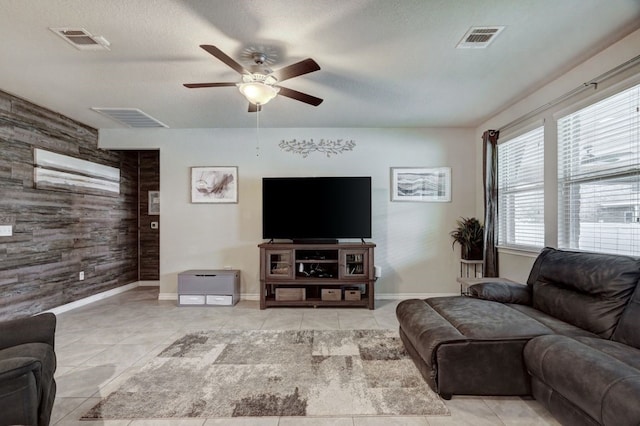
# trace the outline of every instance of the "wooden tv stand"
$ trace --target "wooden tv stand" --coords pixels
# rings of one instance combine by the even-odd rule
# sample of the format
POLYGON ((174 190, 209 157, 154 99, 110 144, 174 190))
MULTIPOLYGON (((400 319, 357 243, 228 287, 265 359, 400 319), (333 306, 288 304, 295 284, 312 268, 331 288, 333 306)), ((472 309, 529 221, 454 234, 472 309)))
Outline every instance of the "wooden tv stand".
POLYGON ((374 243, 303 244, 293 243, 264 243, 259 245, 260 251, 260 308, 283 306, 294 307, 359 307, 374 309, 374 243))

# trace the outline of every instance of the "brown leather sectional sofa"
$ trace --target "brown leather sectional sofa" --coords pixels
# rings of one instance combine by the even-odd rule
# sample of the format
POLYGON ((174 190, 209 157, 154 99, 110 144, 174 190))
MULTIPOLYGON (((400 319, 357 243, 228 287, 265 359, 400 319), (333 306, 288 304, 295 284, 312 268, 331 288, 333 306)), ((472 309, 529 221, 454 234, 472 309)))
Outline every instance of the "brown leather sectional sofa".
POLYGON ((560 422, 571 425, 640 425, 640 268, 640 259, 634 257, 567 251, 545 248, 535 261, 526 285, 496 279, 470 286, 471 297, 461 296, 405 300, 398 305, 396 313, 400 324, 400 335, 407 349, 429 385, 446 400, 453 395, 532 395, 549 409, 560 422))
POLYGON ((51 312, 34 316, 0 322, 0 426, 11 425, 47 426, 50 422, 50 418, 56 392, 56 384, 54 377, 57 363, 54 348, 56 317, 51 312))

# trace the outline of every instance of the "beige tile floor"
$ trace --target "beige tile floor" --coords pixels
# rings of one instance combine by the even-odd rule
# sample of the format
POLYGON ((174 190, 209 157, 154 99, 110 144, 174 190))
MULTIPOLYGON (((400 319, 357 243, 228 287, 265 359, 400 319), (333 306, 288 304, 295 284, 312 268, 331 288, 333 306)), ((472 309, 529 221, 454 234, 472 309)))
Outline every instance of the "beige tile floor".
POLYGON ((120 384, 169 344, 189 331, 224 328, 245 329, 396 329, 395 308, 397 301, 377 301, 375 310, 347 309, 276 308, 260 311, 256 301, 242 301, 234 307, 177 307, 175 302, 157 300, 158 288, 140 287, 135 289, 59 315, 56 336, 56 351, 58 358, 57 381, 58 389, 52 415, 52 425, 69 426, 73 425, 138 426, 206 426, 220 425, 243 426, 263 425, 280 426, 378 426, 401 425, 414 426, 465 425, 559 425, 537 401, 508 397, 456 397, 446 402, 452 416, 407 417, 299 418, 284 417, 187 419, 183 420, 157 420, 78 421, 80 417, 103 397, 118 388, 120 384))

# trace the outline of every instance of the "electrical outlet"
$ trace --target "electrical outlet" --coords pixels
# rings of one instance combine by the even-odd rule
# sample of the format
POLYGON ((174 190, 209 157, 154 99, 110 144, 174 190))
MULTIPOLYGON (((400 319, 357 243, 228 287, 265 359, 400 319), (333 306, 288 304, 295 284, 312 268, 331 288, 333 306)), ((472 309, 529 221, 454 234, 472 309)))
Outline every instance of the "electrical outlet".
POLYGON ((80 271, 79 274, 79 280, 83 280, 85 279, 85 275, 84 271, 80 271))
POLYGON ((375 278, 380 278, 382 274, 382 267, 378 266, 374 266, 374 274, 375 278))

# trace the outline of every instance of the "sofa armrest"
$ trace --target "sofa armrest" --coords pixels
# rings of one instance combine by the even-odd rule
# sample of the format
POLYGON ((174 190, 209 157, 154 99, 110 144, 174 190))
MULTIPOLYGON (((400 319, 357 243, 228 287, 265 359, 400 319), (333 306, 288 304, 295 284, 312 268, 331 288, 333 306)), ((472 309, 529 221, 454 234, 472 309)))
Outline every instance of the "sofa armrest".
POLYGON ((39 415, 39 407, 47 404, 48 393, 42 390, 42 363, 34 357, 9 357, 0 360, 0 424, 5 425, 49 425, 49 414, 39 415))
POLYGON ((500 280, 499 278, 494 281, 489 281, 471 285, 468 292, 469 296, 481 299, 503 303, 510 303, 528 305, 532 305, 532 297, 530 288, 525 285, 505 280, 500 280))
POLYGON ((45 313, 39 315, 6 321, 0 323, 0 350, 2 349, 27 343, 44 343, 54 347, 56 320, 56 316, 51 313, 45 313))
POLYGON ((40 360, 32 357, 12 357, 14 358, 0 359, 0 382, 5 382, 19 377, 29 372, 33 372, 38 380, 41 376, 41 372, 42 364, 40 360))

